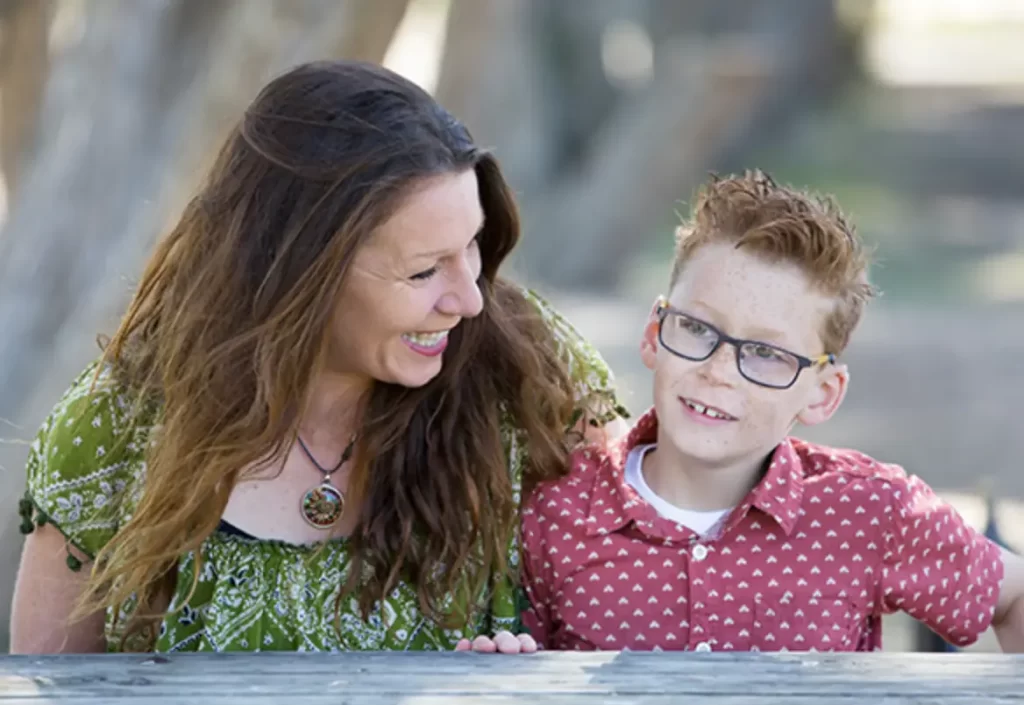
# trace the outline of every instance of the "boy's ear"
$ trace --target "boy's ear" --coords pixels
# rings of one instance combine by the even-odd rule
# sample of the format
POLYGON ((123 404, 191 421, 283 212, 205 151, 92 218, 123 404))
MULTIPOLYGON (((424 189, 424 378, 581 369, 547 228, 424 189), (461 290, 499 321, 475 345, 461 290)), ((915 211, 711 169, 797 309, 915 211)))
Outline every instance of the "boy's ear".
POLYGON ((812 426, 826 421, 832 417, 840 406, 847 392, 849 381, 849 374, 847 366, 838 364, 827 368, 814 391, 811 403, 798 414, 797 419, 803 426, 812 426))
POLYGON ((653 370, 656 364, 658 345, 658 310, 661 299, 660 298, 655 301, 643 330, 640 346, 641 359, 644 365, 649 369, 653 370))

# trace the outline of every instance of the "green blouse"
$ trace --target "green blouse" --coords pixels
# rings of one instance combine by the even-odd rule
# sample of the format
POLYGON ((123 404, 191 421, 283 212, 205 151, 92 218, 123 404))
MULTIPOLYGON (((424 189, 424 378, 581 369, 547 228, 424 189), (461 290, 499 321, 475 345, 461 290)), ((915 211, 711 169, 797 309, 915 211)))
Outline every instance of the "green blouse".
MULTIPOLYGON (((403 582, 363 621, 355 597, 340 605, 340 634, 335 621, 336 599, 349 567, 349 548, 344 538, 313 545, 294 545, 282 541, 256 539, 219 529, 201 544, 201 570, 195 592, 188 598, 196 563, 194 551, 180 557, 177 587, 154 647, 156 651, 294 650, 299 651, 372 650, 449 650, 467 633, 460 629, 447 629, 421 614, 414 588, 403 582)), ((77 548, 92 559, 130 517, 143 491, 146 449, 153 426, 152 418, 132 417, 132 395, 104 369, 92 388, 97 361, 77 378, 46 419, 31 447, 27 465, 27 491, 20 507, 24 534, 49 521, 77 548)), ((550 326, 576 383, 578 408, 600 409, 603 422, 627 412, 617 403, 612 373, 596 350, 570 324, 537 295, 527 292, 550 326)), ((479 600, 479 622, 466 628, 475 634, 518 628, 518 594, 512 582, 504 579, 479 600)), ((519 500, 525 449, 517 444, 518 430, 511 424, 503 430, 515 500, 519 500)), ((123 649, 119 629, 132 608, 131 600, 119 610, 107 610, 105 634, 109 652, 123 649)), ((517 538, 510 538, 508 558, 513 567, 519 565, 517 538)), ((81 564, 69 553, 69 568, 79 571, 81 564)), ((141 647, 128 642, 126 650, 141 647)))

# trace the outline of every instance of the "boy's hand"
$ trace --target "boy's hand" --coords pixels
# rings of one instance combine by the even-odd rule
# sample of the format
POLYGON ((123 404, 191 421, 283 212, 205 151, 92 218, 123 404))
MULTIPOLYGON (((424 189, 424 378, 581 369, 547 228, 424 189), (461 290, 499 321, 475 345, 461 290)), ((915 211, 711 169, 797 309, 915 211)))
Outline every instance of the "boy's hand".
POLYGON ((471 641, 467 639, 461 639, 455 647, 455 651, 470 651, 484 653, 501 653, 505 654, 526 653, 532 653, 538 651, 538 645, 530 634, 521 634, 517 636, 507 631, 500 631, 495 634, 493 638, 483 635, 478 636, 471 641))

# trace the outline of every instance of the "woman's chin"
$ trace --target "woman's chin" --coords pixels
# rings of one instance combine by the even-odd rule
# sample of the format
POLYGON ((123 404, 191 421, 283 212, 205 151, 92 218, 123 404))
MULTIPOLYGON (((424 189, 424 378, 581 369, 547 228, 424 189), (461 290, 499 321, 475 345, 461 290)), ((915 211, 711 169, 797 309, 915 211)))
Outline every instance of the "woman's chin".
POLYGON ((402 368, 393 370, 393 374, 389 376, 392 383, 409 388, 418 388, 426 385, 434 379, 440 374, 442 367, 440 358, 432 364, 422 364, 414 366, 403 366, 402 368))

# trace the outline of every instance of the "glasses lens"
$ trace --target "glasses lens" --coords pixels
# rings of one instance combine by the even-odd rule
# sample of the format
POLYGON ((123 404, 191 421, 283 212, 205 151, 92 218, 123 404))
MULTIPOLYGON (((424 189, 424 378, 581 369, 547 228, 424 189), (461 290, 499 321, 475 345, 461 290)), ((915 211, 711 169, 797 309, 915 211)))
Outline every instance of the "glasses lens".
POLYGON ((715 348, 718 342, 718 336, 717 332, 704 323, 683 314, 669 312, 665 317, 661 325, 660 333, 662 344, 671 351, 679 356, 695 360, 702 360, 708 357, 715 348))
POLYGON ((785 351, 766 344, 754 343, 745 343, 740 350, 740 368, 744 375, 754 382, 771 387, 788 387, 796 378, 799 373, 800 365, 798 358, 792 354, 785 351))

